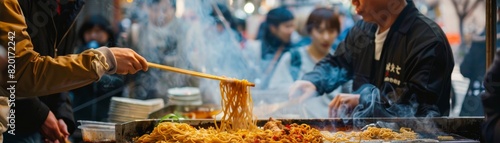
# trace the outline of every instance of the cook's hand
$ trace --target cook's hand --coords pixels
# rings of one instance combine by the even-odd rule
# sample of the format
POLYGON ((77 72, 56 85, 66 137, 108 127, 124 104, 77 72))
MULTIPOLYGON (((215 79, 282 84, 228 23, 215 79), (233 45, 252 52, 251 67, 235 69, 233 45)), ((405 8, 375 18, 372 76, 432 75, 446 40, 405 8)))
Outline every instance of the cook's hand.
POLYGON ((50 110, 49 113, 41 128, 41 133, 46 139, 46 141, 53 142, 65 142, 65 137, 69 135, 69 133, 62 133, 59 127, 59 125, 58 121, 54 115, 50 110))
POLYGON ((69 134, 67 126, 63 119, 59 119, 58 121, 58 125, 60 132, 64 134, 65 136, 65 140, 67 140, 69 136, 69 134))
POLYGON ((339 94, 330 102, 329 107, 329 117, 332 118, 337 118, 343 115, 350 114, 347 112, 351 112, 359 103, 360 94, 339 94))
POLYGON ((300 102, 302 102, 317 94, 315 85, 312 82, 303 80, 298 80, 290 87, 289 100, 297 100, 300 102))
POLYGON ((140 70, 147 71, 148 69, 148 65, 146 59, 139 55, 134 51, 132 49, 126 48, 109 48, 109 49, 114 55, 116 59, 117 64, 116 66, 117 70, 116 73, 119 74, 134 74, 140 70))

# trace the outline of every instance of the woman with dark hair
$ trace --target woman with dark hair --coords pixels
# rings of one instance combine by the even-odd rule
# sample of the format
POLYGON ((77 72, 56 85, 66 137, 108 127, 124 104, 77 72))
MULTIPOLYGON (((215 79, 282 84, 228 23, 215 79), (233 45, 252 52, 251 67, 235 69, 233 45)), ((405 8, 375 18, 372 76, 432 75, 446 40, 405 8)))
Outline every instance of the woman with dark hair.
MULTIPOLYGON (((276 68, 276 70, 270 80, 269 89, 283 89, 287 90, 297 79, 301 79, 304 74, 313 70, 315 65, 322 59, 329 54, 334 41, 338 36, 340 29, 340 22, 338 16, 334 13, 333 9, 327 8, 318 8, 313 10, 306 21, 305 28, 311 39, 311 44, 286 52, 282 57, 276 68)), ((333 98, 333 94, 329 94, 326 96, 322 96, 311 99, 303 104, 309 106, 303 106, 304 109, 298 111, 304 111, 307 117, 318 118, 328 118, 323 113, 328 111, 328 104, 333 98), (322 112, 318 112, 318 110, 325 110, 322 112)), ((337 89, 331 93, 338 93, 337 89)))
POLYGON ((267 89, 271 75, 274 73, 276 65, 280 60, 283 54, 294 48, 291 42, 292 33, 293 33, 295 29, 294 21, 294 16, 289 10, 284 7, 279 7, 268 12, 266 17, 266 21, 261 25, 259 29, 258 40, 254 43, 249 43, 247 47, 255 53, 258 58, 257 62, 260 68, 260 80, 254 81, 258 83, 260 89, 267 89))
POLYGON ((329 53, 334 40, 337 37, 340 30, 340 23, 337 15, 335 15, 333 10, 328 8, 317 8, 311 13, 306 22, 306 31, 310 36, 312 40, 311 44, 290 51, 283 54, 270 81, 269 88, 287 88, 297 79, 298 79, 307 72, 312 71, 314 67, 314 65, 329 53))

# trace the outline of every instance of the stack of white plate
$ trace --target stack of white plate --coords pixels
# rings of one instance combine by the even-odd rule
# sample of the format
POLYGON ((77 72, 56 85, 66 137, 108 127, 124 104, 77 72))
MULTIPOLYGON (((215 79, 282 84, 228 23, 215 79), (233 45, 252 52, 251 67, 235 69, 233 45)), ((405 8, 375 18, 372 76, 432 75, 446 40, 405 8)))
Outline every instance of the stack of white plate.
POLYGON ((112 122, 119 123, 131 121, 139 119, 147 119, 150 112, 151 112, 155 111, 164 107, 164 102, 162 98, 155 99, 143 100, 127 98, 119 97, 112 97, 110 105, 110 109, 108 114, 109 116, 109 121, 112 122))
POLYGON ((202 105, 202 98, 199 89, 194 87, 184 87, 180 88, 172 88, 168 90, 169 98, 168 104, 171 105, 202 105))

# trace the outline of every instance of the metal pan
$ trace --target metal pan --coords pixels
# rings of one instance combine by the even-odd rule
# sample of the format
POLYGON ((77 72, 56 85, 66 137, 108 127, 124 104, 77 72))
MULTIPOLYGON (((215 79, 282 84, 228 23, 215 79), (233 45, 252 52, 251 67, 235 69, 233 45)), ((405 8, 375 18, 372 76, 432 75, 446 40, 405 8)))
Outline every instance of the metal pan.
MULTIPOLYGON (((441 117, 443 118, 376 118, 356 119, 366 122, 375 122, 379 121, 395 123, 402 127, 409 127, 419 134, 424 136, 424 138, 436 138, 441 135, 453 136, 454 138, 453 142, 479 142, 481 139, 481 124, 485 118, 472 117, 456 118, 441 117)), ((150 119, 146 120, 140 120, 119 124, 116 125, 116 136, 117 142, 132 142, 133 138, 141 136, 152 131, 159 121, 156 119, 150 119)), ((357 130, 361 129, 353 125, 346 124, 343 119, 279 119, 285 124, 297 123, 301 124, 305 123, 321 131, 328 131, 332 132, 337 131, 346 131, 357 130)), ((189 124, 197 128, 200 127, 204 128, 213 127, 215 122, 220 125, 220 122, 210 119, 205 119, 203 120, 182 120, 178 121, 170 120, 170 122, 180 122, 189 124)), ((268 120, 258 120, 257 124, 262 127, 268 120)))

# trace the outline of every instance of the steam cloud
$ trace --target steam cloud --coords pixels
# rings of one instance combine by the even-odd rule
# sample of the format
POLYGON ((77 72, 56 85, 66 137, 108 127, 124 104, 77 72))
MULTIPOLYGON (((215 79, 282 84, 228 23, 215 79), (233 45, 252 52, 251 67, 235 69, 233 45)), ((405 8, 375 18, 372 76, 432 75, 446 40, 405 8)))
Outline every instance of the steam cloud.
MULTIPOLYGON (((380 127, 390 128, 394 130, 399 130, 399 127, 409 127, 413 129, 413 130, 422 131, 426 133, 441 133, 439 129, 436 125, 432 120, 431 117, 437 117, 439 114, 433 111, 428 112, 422 117, 415 117, 419 104, 417 101, 416 97, 412 96, 406 104, 395 103, 389 96, 391 94, 395 94, 394 90, 390 84, 387 82, 385 87, 388 87, 392 90, 388 91, 385 88, 381 91, 376 87, 374 85, 368 84, 363 85, 356 93, 361 95, 360 97, 359 104, 354 110, 352 115, 352 122, 354 126, 360 128, 368 124, 369 124, 366 119, 369 118, 397 118, 405 120, 404 122, 399 122, 398 124, 386 122, 379 122, 375 123, 380 127)), ((343 119, 345 123, 350 123, 351 118, 346 118, 348 119, 343 119)))
MULTIPOLYGON (((198 71, 215 75, 245 79, 253 79, 252 70, 249 68, 250 60, 244 57, 240 46, 236 37, 236 31, 225 25, 222 31, 217 30, 216 22, 214 17, 209 14, 212 12, 217 0, 204 0, 202 1, 184 0, 182 5, 177 4, 177 11, 182 6, 183 12, 182 16, 175 20, 176 24, 171 30, 161 31, 161 34, 156 34, 155 39, 145 39, 151 41, 145 44, 164 42, 162 45, 176 46, 176 50, 172 51, 160 51, 155 48, 149 49, 143 55, 149 61, 163 63, 167 63, 172 66, 198 71)), ((160 71, 156 69, 150 69, 145 76, 138 77, 146 80, 142 82, 143 86, 150 87, 156 90, 161 95, 167 96, 169 88, 185 86, 199 86, 204 99, 204 103, 213 103, 218 104, 220 100, 219 85, 218 81, 196 78, 189 76, 176 73, 160 71), (186 84, 194 79, 196 85, 186 84)), ((148 21, 147 9, 142 8, 139 2, 134 8, 131 16, 135 17, 139 21, 148 21)), ((138 48, 152 48, 144 46, 138 48)), ((151 30, 149 34, 156 33, 151 30)), ((162 19, 157 20, 162 22, 162 19)))

